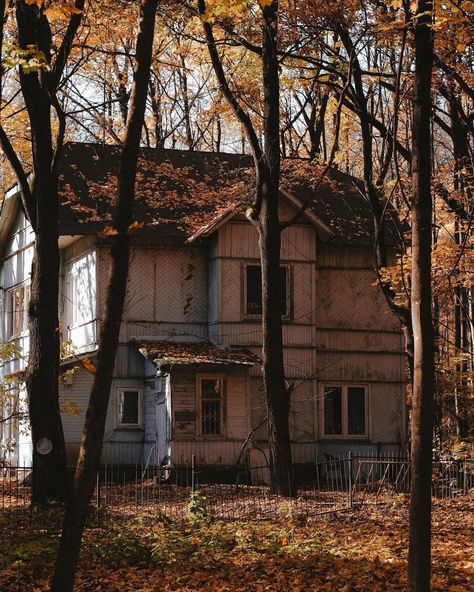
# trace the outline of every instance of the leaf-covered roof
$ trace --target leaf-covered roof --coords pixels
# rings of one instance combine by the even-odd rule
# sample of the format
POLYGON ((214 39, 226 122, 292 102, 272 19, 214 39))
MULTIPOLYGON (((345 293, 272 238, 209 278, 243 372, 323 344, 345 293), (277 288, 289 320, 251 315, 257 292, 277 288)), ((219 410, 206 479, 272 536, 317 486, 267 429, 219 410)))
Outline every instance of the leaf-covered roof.
POLYGON ((157 366, 194 365, 238 365, 251 366, 260 364, 261 361, 259 357, 244 349, 219 348, 207 342, 191 343, 187 342, 153 341, 150 340, 137 343, 138 350, 150 361, 157 366))
MULTIPOLYGON (((253 159, 247 155, 162 149, 141 149, 138 165, 135 214, 141 233, 152 233, 159 229, 161 235, 185 240, 226 213, 239 210, 252 202, 254 179, 253 159)), ((95 233, 110 225, 117 189, 120 147, 111 145, 68 143, 64 148, 59 170, 60 193, 62 201, 61 218, 61 235, 95 233)), ((331 230, 337 242, 352 244, 371 244, 373 240, 373 225, 369 205, 357 187, 357 180, 334 169, 327 180, 314 192, 314 188, 319 172, 318 165, 304 160, 289 159, 282 162, 281 187, 299 201, 310 200, 310 211, 331 230)), ((391 242, 399 242, 393 230, 391 242)))

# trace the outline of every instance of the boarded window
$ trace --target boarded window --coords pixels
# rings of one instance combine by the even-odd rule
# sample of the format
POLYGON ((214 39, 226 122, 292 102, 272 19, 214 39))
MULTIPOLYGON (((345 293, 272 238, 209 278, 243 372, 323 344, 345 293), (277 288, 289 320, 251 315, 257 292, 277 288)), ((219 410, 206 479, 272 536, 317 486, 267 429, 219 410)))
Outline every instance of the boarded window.
POLYGON ((367 437, 367 392, 365 387, 361 386, 328 386, 324 388, 323 436, 344 437, 348 438, 357 437, 367 437))
POLYGON ((118 423, 122 426, 140 426, 141 422, 141 393, 137 390, 120 390, 118 394, 118 423))
MULTIPOLYGON (((246 265, 246 315, 262 316, 262 286, 261 267, 253 265, 246 265)), ((288 295, 287 285, 288 283, 288 268, 282 266, 280 269, 280 291, 281 315, 284 317, 289 316, 288 295)))
POLYGON ((199 380, 201 409, 201 435, 222 435, 222 429, 223 381, 221 378, 212 378, 202 378, 199 380))

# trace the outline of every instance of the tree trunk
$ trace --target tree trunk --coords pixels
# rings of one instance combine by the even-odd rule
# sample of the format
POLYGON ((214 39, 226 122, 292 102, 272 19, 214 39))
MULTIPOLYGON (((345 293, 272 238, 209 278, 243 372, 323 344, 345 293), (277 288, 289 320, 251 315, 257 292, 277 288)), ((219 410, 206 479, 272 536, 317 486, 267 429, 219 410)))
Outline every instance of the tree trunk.
MULTIPOLYGON (((29 308, 29 360, 26 377, 33 450, 32 505, 46 505, 52 501, 66 501, 68 490, 65 444, 59 407, 58 388, 59 364, 59 322, 58 318, 59 276, 58 218, 59 202, 56 177, 53 164, 54 156, 51 123, 51 90, 48 86, 46 74, 41 72, 25 73, 20 67, 20 84, 28 113, 31 129, 34 179, 32 191, 35 209, 28 214, 35 233, 35 250, 32 268, 31 293, 29 308)), ((16 12, 20 48, 37 47, 48 57, 51 50, 51 34, 46 17, 38 12, 37 8, 18 1, 16 12)))
POLYGON ((100 462, 105 424, 113 377, 115 360, 126 293, 129 259, 129 228, 132 220, 135 191, 135 182, 141 134, 146 107, 147 89, 150 76, 155 20, 158 0, 142 0, 140 24, 136 50, 136 68, 127 124, 125 141, 122 149, 118 183, 118 199, 113 221, 118 234, 112 237, 111 253, 112 269, 107 291, 106 314, 101 328, 96 367, 76 471, 73 497, 66 510, 60 544, 51 586, 52 592, 72 592, 80 551, 82 536, 100 462))
POLYGON ((432 310, 431 270, 432 222, 431 170, 430 153, 431 82, 433 57, 432 6, 431 1, 419 0, 417 7, 414 36, 415 50, 415 70, 413 112, 412 171, 413 200, 412 207, 412 289, 411 302, 414 339, 414 364, 412 430, 412 482, 410 499, 409 522, 408 592, 426 592, 430 591, 431 561, 431 494, 433 427, 433 404, 435 384, 434 349, 435 351, 432 310))
POLYGON ((281 308, 280 254, 281 244, 281 229, 278 212, 280 172, 280 104, 279 65, 277 53, 278 39, 278 2, 274 2, 263 9, 265 24, 263 31, 262 57, 264 106, 264 133, 263 162, 258 164, 258 180, 257 195, 260 194, 261 206, 259 211, 257 227, 258 231, 262 272, 262 316, 263 352, 263 377, 268 413, 270 458, 272 489, 286 496, 296 496, 296 487, 292 462, 291 446, 289 426, 290 392, 286 385, 284 368, 281 308))

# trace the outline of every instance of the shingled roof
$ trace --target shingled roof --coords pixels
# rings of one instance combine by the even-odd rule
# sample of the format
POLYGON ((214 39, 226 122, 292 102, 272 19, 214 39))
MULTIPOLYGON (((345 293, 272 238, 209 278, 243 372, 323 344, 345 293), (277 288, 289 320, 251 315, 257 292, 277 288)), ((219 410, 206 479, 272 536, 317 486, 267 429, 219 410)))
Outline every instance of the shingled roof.
MULTIPOLYGON (((183 241, 228 212, 236 212, 250 203, 253 191, 254 177, 252 158, 247 155, 162 149, 141 149, 138 168, 135 217, 143 226, 140 233, 154 233, 159 229, 161 237, 171 236, 183 241)), ((108 145, 76 143, 67 143, 64 148, 59 168, 60 193, 62 201, 61 216, 61 235, 93 234, 99 232, 110 223, 115 199, 120 147, 108 145)), ((371 244, 373 240, 373 224, 369 206, 360 190, 360 182, 354 178, 335 170, 331 172, 329 181, 322 184, 313 196, 311 172, 313 164, 308 161, 290 160, 282 162, 282 188, 300 202, 310 199, 309 211, 330 229, 334 241, 350 244, 371 244), (298 171, 305 171, 304 175, 298 177, 298 171)), ((398 243, 397 233, 392 229, 389 242, 398 243)))
POLYGON ((207 342, 192 343, 186 342, 152 341, 142 341, 136 344, 140 352, 151 362, 157 366, 196 365, 217 365, 221 366, 234 365, 253 366, 261 363, 261 359, 247 350, 243 349, 239 349, 219 348, 207 342))

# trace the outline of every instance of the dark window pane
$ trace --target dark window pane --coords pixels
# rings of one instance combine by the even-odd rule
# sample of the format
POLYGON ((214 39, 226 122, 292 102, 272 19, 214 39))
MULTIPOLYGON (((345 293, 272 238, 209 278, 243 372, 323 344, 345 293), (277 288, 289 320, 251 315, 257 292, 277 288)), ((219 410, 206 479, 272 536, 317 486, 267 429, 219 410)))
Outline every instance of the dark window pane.
MULTIPOLYGON (((246 266, 246 279, 247 293, 246 312, 250 315, 262 315, 262 303, 261 266, 246 266)), ((288 316, 287 295, 287 267, 280 267, 280 291, 281 313, 282 316, 288 316)))
POLYGON ((209 401, 207 400, 202 402, 202 434, 207 435, 217 435, 221 433, 221 400, 209 401))
POLYGON ((348 400, 347 404, 348 410, 348 435, 363 435, 366 433, 365 420, 365 389, 362 387, 348 387, 348 400))
POLYGON ((246 308, 247 314, 254 315, 262 315, 262 297, 261 274, 261 266, 249 266, 246 267, 246 276, 247 298, 246 308))
POLYGON ((340 387, 329 387, 324 389, 324 435, 342 435, 342 392, 340 387))
POLYGON ((287 292, 286 294, 287 286, 287 267, 280 267, 280 290, 281 316, 288 316, 287 303, 287 292))
POLYGON ((121 414, 120 422, 123 424, 139 424, 139 393, 136 391, 124 391, 121 396, 122 397, 121 414))
POLYGON ((201 384, 201 397, 204 399, 220 398, 221 394, 221 381, 218 379, 202 379, 201 384))

